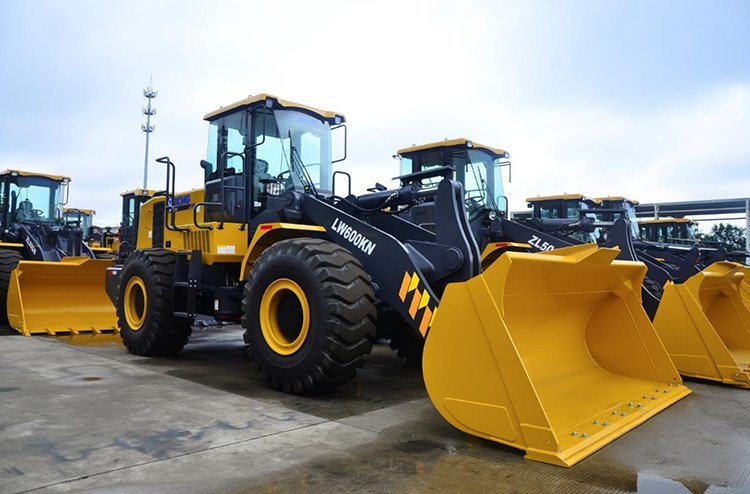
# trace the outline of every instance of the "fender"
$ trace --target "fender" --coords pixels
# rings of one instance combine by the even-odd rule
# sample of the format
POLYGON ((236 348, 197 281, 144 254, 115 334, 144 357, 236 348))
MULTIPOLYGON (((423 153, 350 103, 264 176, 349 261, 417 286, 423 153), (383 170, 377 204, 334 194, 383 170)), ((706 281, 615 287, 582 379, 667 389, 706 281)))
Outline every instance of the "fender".
POLYGON ((264 223, 259 225, 254 234, 242 261, 240 275, 240 280, 246 280, 252 266, 261 254, 270 246, 279 241, 301 237, 317 237, 324 238, 326 230, 323 226, 276 222, 274 223, 264 223))

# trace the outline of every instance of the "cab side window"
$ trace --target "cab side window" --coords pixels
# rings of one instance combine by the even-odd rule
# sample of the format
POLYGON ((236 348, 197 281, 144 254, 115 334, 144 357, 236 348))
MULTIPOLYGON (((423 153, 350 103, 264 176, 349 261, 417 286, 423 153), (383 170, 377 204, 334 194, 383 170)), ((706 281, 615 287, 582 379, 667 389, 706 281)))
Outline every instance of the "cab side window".
MULTIPOLYGON (((245 126, 246 116, 244 112, 238 112, 238 113, 228 116, 223 119, 223 124, 221 130, 221 150, 223 152, 243 154, 245 149, 245 126)), ((230 175, 241 174, 243 171, 243 159, 239 156, 227 156, 223 161, 225 165, 225 175, 230 175)))

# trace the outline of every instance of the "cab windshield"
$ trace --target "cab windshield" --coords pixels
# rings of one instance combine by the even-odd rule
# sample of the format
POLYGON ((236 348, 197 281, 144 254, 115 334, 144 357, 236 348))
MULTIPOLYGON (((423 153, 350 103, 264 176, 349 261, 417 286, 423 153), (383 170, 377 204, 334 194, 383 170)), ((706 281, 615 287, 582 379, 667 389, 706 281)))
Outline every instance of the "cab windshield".
POLYGON ((224 176, 241 174, 246 166, 244 156, 247 149, 254 149, 255 164, 253 181, 259 188, 263 180, 282 180, 288 188, 305 188, 307 177, 318 192, 330 192, 332 179, 331 130, 329 123, 297 110, 261 110, 252 112, 254 134, 251 140, 247 139, 248 119, 246 112, 239 112, 211 122, 209 128, 207 159, 207 178, 218 178, 217 165, 222 160, 224 164, 224 176))
MULTIPOLYGON (((434 148, 409 153, 405 156, 401 156, 401 174, 404 175, 450 165, 456 170, 457 180, 461 182, 464 188, 466 205, 469 216, 476 212, 486 209, 498 211, 507 209, 507 203, 503 187, 501 171, 502 162, 486 152, 478 149, 434 148)), ((435 187, 442 179, 442 175, 423 179, 421 183, 425 187, 435 187)))
POLYGON ((467 204, 480 208, 492 209, 496 211, 507 206, 505 198, 500 170, 500 161, 493 159, 487 152, 473 149, 468 151, 464 185, 467 204))
MULTIPOLYGON (((565 218, 570 219, 588 218, 598 222, 598 216, 590 204, 585 201, 565 201, 565 218)), ((572 237, 577 239, 582 242, 589 243, 596 243, 601 235, 600 227, 596 227, 593 232, 579 231, 575 231, 571 233, 572 237)))
POLYGON ((61 193, 62 183, 45 177, 19 176, 11 180, 9 184, 9 206, 8 210, 9 218, 9 223, 40 222, 55 222, 62 208, 61 199, 61 193))
POLYGON ((80 227, 85 233, 89 230, 93 223, 93 215, 85 213, 81 211, 79 216, 79 211, 75 209, 71 209, 64 212, 66 222, 80 221, 80 227))
POLYGON ((681 237, 679 238, 683 238, 689 240, 695 240, 695 234, 694 225, 691 223, 686 223, 682 225, 682 230, 681 237))
POLYGON ((303 112, 292 110, 274 110, 272 114, 256 115, 255 155, 256 163, 256 181, 274 179, 283 181, 286 188, 307 189, 311 183, 318 193, 330 193, 332 174, 331 141, 331 128, 329 124, 303 112), (266 123, 261 123, 265 117, 266 123))
POLYGON ((624 205, 626 213, 627 219, 630 224, 631 233, 633 238, 636 239, 640 237, 639 225, 635 211, 635 209, 631 203, 625 201, 624 205))

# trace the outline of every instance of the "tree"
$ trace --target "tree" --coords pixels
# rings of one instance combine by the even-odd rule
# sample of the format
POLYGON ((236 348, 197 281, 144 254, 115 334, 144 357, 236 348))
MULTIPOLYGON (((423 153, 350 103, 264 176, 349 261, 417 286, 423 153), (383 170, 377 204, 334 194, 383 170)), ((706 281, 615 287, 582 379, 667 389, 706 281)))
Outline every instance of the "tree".
POLYGON ((730 251, 746 251, 745 229, 731 224, 718 223, 714 225, 709 233, 699 233, 695 236, 700 240, 710 242, 721 242, 730 251))

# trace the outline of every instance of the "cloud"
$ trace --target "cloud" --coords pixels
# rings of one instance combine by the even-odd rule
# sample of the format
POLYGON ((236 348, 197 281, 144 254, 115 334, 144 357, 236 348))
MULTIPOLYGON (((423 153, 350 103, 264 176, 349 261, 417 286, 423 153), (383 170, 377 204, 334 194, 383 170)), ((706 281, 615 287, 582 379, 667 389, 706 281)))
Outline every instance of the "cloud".
POLYGON ((7 76, 0 81, 0 164, 72 175, 71 205, 97 209, 101 224, 117 224, 120 215, 119 192, 141 185, 143 164, 142 89, 152 72, 159 91, 151 153, 150 187, 162 187, 164 171, 152 158, 167 154, 178 164, 177 188, 201 187, 202 171, 198 165, 206 149, 205 113, 260 91, 344 113, 349 121, 349 158, 339 167, 353 174, 355 191, 397 175, 398 165, 390 156, 399 148, 417 143, 462 136, 509 150, 513 163, 513 183, 506 188, 514 209, 523 208, 526 196, 567 191, 589 194, 624 194, 646 201, 747 195, 750 173, 743 165, 748 149, 750 90, 741 64, 717 53, 722 30, 734 34, 734 27, 715 22, 708 28, 679 8, 659 36, 622 22, 623 10, 639 11, 638 19, 645 17, 649 6, 628 3, 604 8, 585 2, 560 7, 536 2, 380 2, 376 7, 352 2, 221 2, 41 3, 32 8, 25 3, 4 3, 0 21, 0 60, 7 76), (686 37, 694 24, 713 36, 712 51, 686 37), (675 34, 685 52, 672 58, 679 71, 670 75, 673 24, 682 26, 675 34), (636 52, 619 39, 620 30, 638 40, 636 52))

